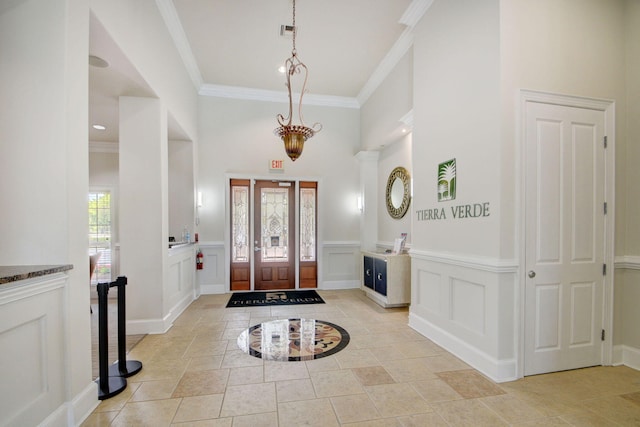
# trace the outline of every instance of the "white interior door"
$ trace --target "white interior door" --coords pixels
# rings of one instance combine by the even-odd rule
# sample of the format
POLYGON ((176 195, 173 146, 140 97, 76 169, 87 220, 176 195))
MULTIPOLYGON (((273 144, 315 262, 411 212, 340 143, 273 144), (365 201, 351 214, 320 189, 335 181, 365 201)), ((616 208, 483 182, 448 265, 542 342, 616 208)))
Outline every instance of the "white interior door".
POLYGON ((525 114, 525 210, 526 236, 525 335, 524 374, 529 375, 577 368, 602 364, 602 341, 605 246, 605 159, 604 133, 605 115, 603 111, 533 102, 527 102, 525 114))

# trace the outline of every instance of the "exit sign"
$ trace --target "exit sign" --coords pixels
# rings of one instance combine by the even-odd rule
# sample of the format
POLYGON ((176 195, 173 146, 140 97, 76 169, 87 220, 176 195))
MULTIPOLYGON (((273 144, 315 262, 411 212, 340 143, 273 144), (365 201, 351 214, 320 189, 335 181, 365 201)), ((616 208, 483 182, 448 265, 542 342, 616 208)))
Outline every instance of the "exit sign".
POLYGON ((270 160, 270 168, 269 166, 270 171, 277 172, 283 172, 284 170, 284 160, 270 160))

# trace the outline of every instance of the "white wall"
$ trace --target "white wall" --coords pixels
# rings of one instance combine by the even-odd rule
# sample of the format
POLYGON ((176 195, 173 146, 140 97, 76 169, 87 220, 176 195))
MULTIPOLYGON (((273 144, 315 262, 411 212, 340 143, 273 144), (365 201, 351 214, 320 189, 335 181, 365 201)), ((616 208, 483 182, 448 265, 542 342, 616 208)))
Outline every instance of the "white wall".
MULTIPOLYGON (((413 165, 414 175, 413 263, 411 323, 495 379, 503 380, 517 373, 518 339, 519 273, 520 174, 517 129, 517 99, 520 88, 614 100, 616 104, 616 255, 621 256, 635 235, 636 226, 626 223, 638 200, 637 191, 632 190, 626 165, 637 163, 637 150, 627 143, 627 135, 633 132, 627 125, 629 87, 624 84, 634 65, 629 65, 625 73, 625 46, 634 36, 625 40, 625 18, 637 27, 637 3, 623 1, 497 1, 477 2, 461 0, 453 2, 436 1, 416 28, 414 53, 414 99, 413 165), (458 203, 490 201, 491 217, 481 220, 418 221, 415 210, 438 206, 435 193, 436 163, 455 157, 458 163, 458 203)), ((625 277, 624 287, 634 299, 619 298, 621 282, 616 285, 616 343, 619 339, 621 325, 637 324, 636 318, 627 314, 637 299, 627 280, 634 274, 616 274, 616 280, 625 277)), ((627 55, 636 58, 633 48, 627 48, 627 55)), ((638 64, 635 58, 628 64, 638 64)))
POLYGON ((399 120, 413 109, 413 55, 410 48, 384 80, 361 107, 361 147, 362 151, 373 150, 380 150, 384 146, 402 137, 401 128, 405 125, 399 120))
POLYGON ((63 1, 46 2, 32 0, 19 2, 0 16, 0 48, 3 58, 0 62, 0 142, 2 149, 0 168, 0 203, 5 209, 0 227, 0 235, 12 245, 1 245, 0 256, 3 264, 51 264, 68 262, 66 171, 67 157, 65 136, 68 111, 65 104, 66 72, 65 54, 68 42, 60 28, 66 25, 63 1))
POLYGON ((170 140, 168 146, 168 178, 169 227, 168 231, 169 235, 175 237, 176 241, 180 241, 181 239, 184 227, 186 226, 190 234, 191 241, 194 241, 194 221, 195 203, 194 180, 194 167, 193 144, 191 141, 180 141, 170 140))
POLYGON ((183 63, 154 0, 90 0, 91 10, 126 57, 165 105, 173 118, 191 140, 196 141, 197 133, 197 94, 183 63))
POLYGON ((163 324, 167 312, 166 302, 168 296, 163 293, 167 279, 168 227, 168 161, 167 110, 159 99, 132 97, 120 97, 119 106, 120 135, 119 162, 120 197, 119 202, 121 273, 128 278, 127 295, 127 330, 132 334, 165 332, 170 325, 163 324))
POLYGON ((640 181, 640 171, 637 165, 640 160, 640 92, 640 43, 634 42, 640 40, 640 2, 633 0, 627 0, 624 9, 626 49, 626 70, 627 146, 624 158, 624 186, 617 188, 618 198, 624 206, 626 223, 620 224, 617 235, 624 234, 624 252, 617 254, 621 264, 615 277, 616 281, 616 343, 621 349, 619 358, 626 364, 640 370, 640 312, 637 307, 640 302, 640 220, 640 196, 637 185, 640 181))
MULTIPOLYGON (((304 117, 308 124, 320 121, 324 129, 306 142, 301 157, 293 163, 286 155, 282 142, 272 132, 277 126, 276 116, 280 113, 286 113, 287 105, 281 103, 239 100, 200 96, 200 130, 198 152, 198 188, 203 194, 203 205, 199 210, 200 224, 197 229, 202 244, 218 247, 225 242, 227 234, 225 226, 225 213, 228 208, 225 193, 228 176, 282 179, 305 179, 318 180, 318 252, 321 257, 319 267, 319 286, 323 286, 323 278, 335 283, 326 286, 353 286, 353 282, 358 280, 357 258, 353 257, 354 248, 359 246, 359 227, 360 213, 357 206, 357 198, 359 194, 359 165, 355 157, 359 144, 359 111, 355 109, 304 106, 304 117), (336 242, 350 253, 349 258, 352 266, 344 269, 344 256, 334 256, 336 242), (274 159, 284 160, 284 173, 269 173, 269 161, 274 159), (330 262, 335 259, 341 264, 332 269, 330 262), (343 272, 335 277, 336 268, 343 272), (323 248, 328 242, 331 248, 323 248)), ((216 285, 202 282, 201 285, 216 285)))
MULTIPOLYGON (((624 1, 574 0, 559 2, 552 0, 535 1, 517 0, 513 1, 501 1, 501 53, 502 93, 501 97, 503 153, 502 166, 506 176, 517 176, 517 147, 512 142, 516 134, 517 113, 515 106, 518 92, 520 88, 572 95, 616 100, 616 133, 615 137, 616 165, 616 225, 616 254, 620 253, 625 244, 625 231, 622 225, 626 222, 624 189, 626 171, 625 160, 627 148, 626 135, 626 105, 624 55, 624 1)), ((508 252, 515 243, 509 235, 515 216, 513 212, 519 208, 510 202, 505 200, 502 244, 508 252)), ((505 179, 502 183, 504 194, 516 194, 517 179, 510 183, 505 179)))
MULTIPOLYGON (((2 245, 0 252, 0 265, 30 264, 72 264, 62 302, 67 308, 64 319, 64 329, 59 331, 58 339, 64 342, 64 393, 56 397, 60 406, 55 414, 74 424, 97 402, 96 388, 91 379, 91 353, 90 326, 86 316, 89 299, 87 247, 88 243, 87 229, 88 154, 87 133, 88 75, 88 29, 89 11, 87 2, 82 0, 23 0, 3 3, 0 9, 0 94, 0 204, 3 208, 3 219, 0 224, 0 235, 11 245, 2 245)), ((1 385, 4 395, 11 383, 1 385)))
POLYGON ((516 374, 515 355, 516 350, 514 260, 502 259, 500 233, 503 216, 500 208, 502 197, 500 181, 510 177, 501 175, 502 148, 500 136, 500 51, 499 0, 479 2, 474 0, 440 1, 436 0, 415 28, 414 54, 414 126, 412 142, 412 155, 414 190, 412 205, 412 287, 410 315, 410 325, 496 380, 514 378, 516 374), (454 158, 457 164, 457 195, 454 201, 437 202, 437 165, 454 158), (489 203, 489 215, 471 218, 454 218, 451 208, 461 205, 471 205, 489 203), (420 210, 444 212, 445 217, 420 216, 420 210))
POLYGON ((158 115, 152 115, 148 134, 131 122, 126 125, 133 140, 123 141, 123 118, 121 113, 120 154, 120 234, 121 274, 127 276, 131 285, 127 291, 127 328, 129 333, 147 333, 164 331, 169 327, 176 313, 182 306, 166 307, 168 295, 163 295, 167 279, 168 208, 169 204, 168 186, 167 135, 168 122, 183 131, 183 137, 195 143, 194 152, 197 152, 197 136, 198 104, 196 91, 154 0, 142 0, 133 2, 126 0, 90 0, 91 11, 123 54, 152 90, 158 103, 158 115), (146 154, 134 146, 136 135, 153 150, 146 154), (145 172, 154 175, 151 180, 145 172), (123 153, 129 160, 123 161, 123 153), (159 122, 162 129, 157 128, 159 122))
POLYGON ((200 241, 223 241, 225 234, 225 188, 227 175, 267 177, 271 176, 275 179, 303 177, 321 180, 318 187, 319 199, 319 228, 325 241, 351 241, 359 239, 359 213, 357 209, 358 181, 358 163, 354 156, 358 150, 359 140, 359 111, 354 109, 304 106, 304 116, 308 123, 319 122, 324 126, 323 130, 305 143, 303 154, 294 163, 287 157, 282 143, 272 132, 277 126, 276 117, 277 113, 286 113, 287 104, 249 101, 200 96, 199 170, 198 185, 203 194, 204 205, 200 210, 200 241), (269 163, 270 159, 284 159, 284 173, 269 174, 269 163))
POLYGON ((640 3, 636 0, 627 0, 625 4, 624 17, 625 21, 626 71, 625 75, 626 81, 626 95, 627 99, 626 106, 626 120, 627 130, 626 134, 627 148, 623 156, 618 156, 619 160, 624 158, 623 172, 626 179, 626 184, 619 192, 619 198, 626 203, 626 216, 627 220, 624 227, 620 227, 616 237, 622 235, 626 236, 624 254, 638 256, 640 255, 640 197, 637 186, 640 181, 640 170, 637 166, 640 158, 640 101, 640 3))
POLYGON ((407 243, 411 243, 411 212, 414 204, 411 204, 407 213, 402 219, 392 219, 387 212, 385 199, 387 178, 396 166, 402 166, 412 173, 411 150, 411 135, 402 132, 403 129, 411 129, 411 126, 400 121, 413 109, 413 54, 410 48, 393 69, 362 106, 360 111, 361 147, 362 151, 378 151, 376 178, 366 176, 360 179, 369 181, 374 178, 375 182, 361 182, 362 187, 375 192, 375 216, 370 218, 375 220, 375 230, 366 229, 367 221, 371 215, 371 209, 365 210, 365 228, 362 234, 375 235, 375 244, 381 249, 387 249, 402 232, 408 233, 407 243))
POLYGON ((411 156, 412 148, 411 144, 412 138, 410 133, 404 137, 391 144, 386 146, 380 153, 378 161, 378 184, 377 182, 379 196, 378 201, 378 245, 383 246, 387 249, 391 249, 395 239, 400 237, 401 233, 408 233, 406 242, 407 246, 411 246, 412 236, 411 229, 412 225, 411 218, 412 218, 413 202, 410 203, 409 209, 404 217, 399 219, 395 219, 390 216, 387 210, 386 203, 386 187, 389 175, 395 168, 400 166, 406 168, 412 178, 412 161, 411 156))
MULTIPOLYGON (((519 88, 612 100, 615 102, 615 145, 616 165, 615 202, 615 252, 617 257, 627 254, 625 247, 631 245, 635 247, 640 236, 627 206, 637 205, 640 198, 632 183, 635 166, 630 166, 638 161, 638 149, 628 142, 627 121, 629 116, 626 83, 629 73, 625 71, 625 45, 636 45, 633 37, 625 39, 625 31, 632 31, 625 24, 626 9, 624 0, 602 2, 595 0, 584 1, 578 0, 559 2, 545 0, 535 3, 519 0, 501 2, 501 39, 503 84, 502 99, 502 132, 504 144, 503 168, 507 174, 518 177, 520 172, 517 167, 519 148, 510 142, 517 131, 517 114, 514 104, 519 88)), ((613 338, 615 344, 622 344, 621 323, 628 323, 628 311, 616 303, 614 307, 615 319, 613 338)), ((510 244, 506 229, 508 222, 517 221, 520 210, 516 203, 512 209, 505 203, 504 210, 503 243, 506 248, 510 244)), ((504 193, 517 195, 518 188, 511 188, 520 182, 521 177, 511 182, 503 182, 504 193)), ((620 292, 623 284, 622 276, 616 274, 615 281, 616 294, 620 292)), ((630 301, 639 301, 636 297, 630 301)))
POLYGON ((502 217, 500 210, 501 153, 499 96, 500 92, 499 9, 497 0, 479 2, 471 0, 435 1, 415 29, 414 55, 414 127, 412 144, 414 189, 412 208, 414 215, 412 249, 453 253, 498 258, 500 254, 499 230, 502 217), (457 198, 449 202, 437 202, 437 165, 454 158, 457 162, 457 198), (490 217, 453 219, 451 206, 490 202, 490 217), (447 220, 420 220, 415 214, 416 210, 443 209, 447 215, 447 220))

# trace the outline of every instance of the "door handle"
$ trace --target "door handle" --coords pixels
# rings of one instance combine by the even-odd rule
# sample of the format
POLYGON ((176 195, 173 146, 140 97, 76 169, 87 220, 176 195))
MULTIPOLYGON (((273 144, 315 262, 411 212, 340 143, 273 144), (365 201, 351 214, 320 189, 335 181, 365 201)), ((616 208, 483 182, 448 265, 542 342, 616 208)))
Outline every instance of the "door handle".
POLYGON ((255 248, 254 246, 254 251, 257 252, 261 250, 261 248, 256 246, 255 248))
POLYGON ((531 270, 528 273, 528 277, 531 278, 535 278, 536 275, 535 271, 531 270))

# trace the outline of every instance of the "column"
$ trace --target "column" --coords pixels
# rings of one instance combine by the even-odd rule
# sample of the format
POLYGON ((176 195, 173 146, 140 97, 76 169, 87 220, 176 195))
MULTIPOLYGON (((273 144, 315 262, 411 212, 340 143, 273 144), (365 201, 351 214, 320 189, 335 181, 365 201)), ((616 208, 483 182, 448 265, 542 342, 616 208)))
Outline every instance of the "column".
POLYGON ((164 332, 167 326, 163 323, 165 312, 164 285, 166 274, 168 243, 168 163, 167 109, 158 98, 120 97, 119 104, 120 117, 119 154, 119 190, 120 274, 128 278, 127 293, 127 329, 131 334, 164 332))
POLYGON ((378 232, 378 219, 377 215, 378 207, 378 165, 379 151, 361 151, 355 155, 360 163, 360 192, 362 199, 362 211, 360 225, 360 230, 361 250, 375 251, 376 247, 378 232))

